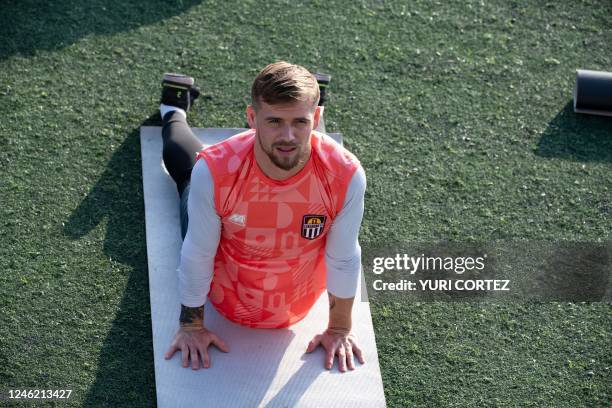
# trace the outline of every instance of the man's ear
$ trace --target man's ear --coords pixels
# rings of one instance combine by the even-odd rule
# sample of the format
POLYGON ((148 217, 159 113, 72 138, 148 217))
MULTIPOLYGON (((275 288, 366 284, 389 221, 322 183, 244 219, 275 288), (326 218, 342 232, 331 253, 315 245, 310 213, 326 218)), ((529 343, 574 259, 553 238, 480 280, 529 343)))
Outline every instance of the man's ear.
POLYGON ((253 129, 256 127, 256 120, 255 111, 252 105, 248 105, 246 109, 247 122, 250 128, 253 129))
POLYGON ((317 129, 319 125, 319 123, 323 113, 323 106, 317 106, 314 113, 313 122, 313 129, 317 129))

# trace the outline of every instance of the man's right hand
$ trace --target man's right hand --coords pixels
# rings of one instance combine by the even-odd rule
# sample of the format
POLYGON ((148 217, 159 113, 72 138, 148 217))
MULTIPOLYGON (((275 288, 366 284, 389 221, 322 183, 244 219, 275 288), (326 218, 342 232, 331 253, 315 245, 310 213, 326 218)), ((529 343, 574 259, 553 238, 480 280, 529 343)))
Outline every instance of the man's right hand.
POLYGON ((208 353, 208 349, 209 345, 213 344, 219 349, 224 352, 229 352, 229 349, 223 340, 216 335, 205 328, 185 328, 181 326, 178 330, 170 347, 165 355, 165 359, 171 359, 175 352, 180 350, 182 354, 182 364, 184 368, 189 367, 189 360, 191 360, 192 370, 199 370, 201 361, 204 368, 210 368, 210 359, 208 353))

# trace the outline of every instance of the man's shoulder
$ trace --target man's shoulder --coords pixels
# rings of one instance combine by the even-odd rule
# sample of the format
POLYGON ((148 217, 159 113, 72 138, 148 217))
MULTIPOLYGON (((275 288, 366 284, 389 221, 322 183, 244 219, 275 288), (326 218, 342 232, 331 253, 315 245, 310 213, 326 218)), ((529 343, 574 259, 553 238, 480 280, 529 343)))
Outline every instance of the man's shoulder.
POLYGON ((248 149, 253 146, 253 144, 255 137, 255 129, 248 129, 242 132, 241 132, 219 142, 204 148, 200 153, 200 155, 205 155, 220 159, 227 158, 232 158, 230 157, 237 154, 239 155, 248 152, 248 149))
POLYGON ((250 129, 237 134, 217 143, 207 147, 198 153, 197 160, 204 159, 208 165, 212 173, 217 177, 223 176, 230 173, 235 173, 238 168, 246 162, 249 155, 252 150, 255 138, 255 129, 250 129))
POLYGON ((327 170, 338 176, 351 176, 357 168, 362 167, 357 157, 347 149, 329 136, 321 132, 313 131, 313 141, 312 145, 317 155, 327 170))

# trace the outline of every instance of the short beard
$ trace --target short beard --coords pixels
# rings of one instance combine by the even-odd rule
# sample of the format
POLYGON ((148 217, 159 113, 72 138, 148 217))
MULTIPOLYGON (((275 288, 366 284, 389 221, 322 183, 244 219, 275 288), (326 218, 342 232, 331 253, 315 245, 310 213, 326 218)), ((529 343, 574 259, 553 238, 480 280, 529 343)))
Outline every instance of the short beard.
POLYGON ((296 167, 301 162, 300 145, 288 145, 280 143, 272 145, 270 151, 266 150, 263 145, 260 139, 258 137, 258 141, 262 150, 266 153, 274 165, 283 170, 288 171, 296 167), (275 147, 283 147, 281 146, 292 147, 296 147, 297 153, 295 157, 291 159, 287 160, 283 160, 275 155, 274 152, 275 147))

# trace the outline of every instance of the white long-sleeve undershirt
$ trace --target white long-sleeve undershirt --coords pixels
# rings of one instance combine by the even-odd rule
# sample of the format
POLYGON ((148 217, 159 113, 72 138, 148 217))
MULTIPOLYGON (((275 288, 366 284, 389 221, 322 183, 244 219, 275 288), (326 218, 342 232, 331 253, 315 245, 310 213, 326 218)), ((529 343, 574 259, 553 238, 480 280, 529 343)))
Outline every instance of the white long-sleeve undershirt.
MULTIPOLYGON (((198 160, 192 171, 188 205, 188 214, 189 220, 188 229, 181 250, 180 264, 178 269, 179 283, 179 296, 182 304, 189 307, 195 307, 203 305, 209 292, 214 270, 214 261, 221 234, 221 220, 215 209, 214 200, 214 181, 205 160, 198 160)), ((325 259, 327 271, 327 291, 340 298, 351 298, 355 296, 360 277, 361 259, 361 250, 358 240, 358 236, 363 215, 366 180, 364 169, 360 165, 350 181, 342 208, 334 220, 328 233, 325 251, 325 259)))

